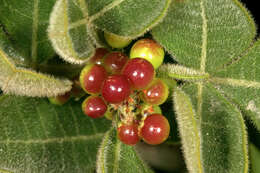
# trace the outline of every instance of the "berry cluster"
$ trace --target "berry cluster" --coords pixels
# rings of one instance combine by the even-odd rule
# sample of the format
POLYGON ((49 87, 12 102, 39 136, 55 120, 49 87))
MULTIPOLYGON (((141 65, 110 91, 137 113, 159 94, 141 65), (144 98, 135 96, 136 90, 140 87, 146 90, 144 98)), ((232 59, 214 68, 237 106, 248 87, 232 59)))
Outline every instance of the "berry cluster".
MULTIPOLYGON (((141 139, 150 144, 159 144, 163 142, 168 138, 170 127, 168 121, 161 113, 159 105, 165 102, 168 96, 168 87, 163 80, 156 78, 155 69, 159 67, 162 64, 164 56, 164 51, 156 42, 150 39, 143 39, 138 41, 132 46, 129 59, 127 55, 119 51, 114 51, 110 52, 104 48, 97 48, 94 56, 90 59, 90 63, 85 66, 81 72, 79 79, 80 85, 85 92, 90 95, 82 102, 82 111, 88 116, 94 118, 99 118, 104 116, 109 119, 113 120, 114 124, 117 128, 118 132, 118 138, 124 143, 130 145, 134 145, 141 139)), ((115 46, 122 46, 130 43, 127 41, 126 43, 123 42, 115 46)), ((107 40, 113 38, 112 43, 114 39, 114 36, 106 35, 107 40)))

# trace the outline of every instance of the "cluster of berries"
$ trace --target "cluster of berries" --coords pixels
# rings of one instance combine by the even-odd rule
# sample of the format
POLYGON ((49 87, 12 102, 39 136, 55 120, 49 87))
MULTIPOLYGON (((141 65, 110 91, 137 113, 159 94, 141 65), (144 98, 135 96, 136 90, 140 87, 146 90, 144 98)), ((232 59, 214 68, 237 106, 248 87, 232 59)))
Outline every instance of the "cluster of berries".
POLYGON ((159 67, 162 64, 164 56, 164 52, 160 45, 150 39, 140 39, 132 47, 130 53, 130 58, 122 52, 116 51, 110 52, 104 48, 97 48, 94 56, 90 59, 90 63, 85 66, 81 72, 80 77, 80 84, 84 91, 90 95, 82 102, 82 111, 88 116, 93 118, 106 117, 110 119, 113 119, 118 131, 118 138, 124 143, 130 145, 134 145, 141 139, 150 144, 159 144, 163 142, 168 138, 170 129, 168 121, 161 113, 159 105, 165 102, 168 96, 168 87, 163 80, 155 77, 155 69, 159 67))

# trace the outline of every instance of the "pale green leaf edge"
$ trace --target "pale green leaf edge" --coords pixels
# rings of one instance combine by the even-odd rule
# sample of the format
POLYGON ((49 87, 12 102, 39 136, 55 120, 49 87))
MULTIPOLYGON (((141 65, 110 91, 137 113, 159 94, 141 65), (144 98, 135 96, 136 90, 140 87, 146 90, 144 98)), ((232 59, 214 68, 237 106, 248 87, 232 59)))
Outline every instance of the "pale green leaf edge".
POLYGON ((1 69, 7 70, 5 72, 1 72, 1 78, 2 82, 0 82, 1 86, 0 86, 4 94, 12 94, 21 96, 40 97, 51 97, 63 94, 71 89, 72 85, 72 82, 66 79, 57 79, 52 76, 40 73, 35 72, 35 71, 23 68, 17 67, 16 67, 12 61, 5 52, 1 49, 0 50, 0 61, 2 61, 0 70, 1 69), (14 78, 16 80, 12 82, 11 82, 14 78))
POLYGON ((194 69, 185 67, 180 65, 174 64, 164 64, 160 66, 157 71, 157 76, 167 78, 180 79, 178 80, 191 81, 206 80, 210 77, 208 73, 202 72, 199 71, 194 69))
POLYGON ((173 94, 174 109, 176 113, 176 117, 180 133, 185 161, 188 169, 190 173, 203 173, 203 167, 200 144, 201 146, 200 131, 199 126, 197 123, 196 114, 193 107, 190 99, 181 89, 176 87, 176 88, 173 94), (185 105, 185 107, 182 106, 185 105), (189 123, 187 122, 190 121, 189 123))

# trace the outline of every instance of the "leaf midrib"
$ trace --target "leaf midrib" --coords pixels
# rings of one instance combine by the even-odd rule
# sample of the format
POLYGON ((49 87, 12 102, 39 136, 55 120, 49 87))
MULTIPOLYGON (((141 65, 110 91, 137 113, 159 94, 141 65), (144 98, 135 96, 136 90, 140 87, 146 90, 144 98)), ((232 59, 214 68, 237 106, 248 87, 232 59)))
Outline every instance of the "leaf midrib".
POLYGON ((5 140, 1 140, 0 143, 1 144, 5 144, 7 145, 11 143, 12 144, 22 144, 26 145, 37 144, 41 144, 58 143, 70 142, 77 141, 84 141, 98 139, 103 137, 104 135, 104 133, 97 133, 94 135, 86 135, 70 136, 70 137, 68 136, 60 138, 54 138, 42 139, 38 139, 20 140, 21 139, 15 140, 9 139, 5 140))

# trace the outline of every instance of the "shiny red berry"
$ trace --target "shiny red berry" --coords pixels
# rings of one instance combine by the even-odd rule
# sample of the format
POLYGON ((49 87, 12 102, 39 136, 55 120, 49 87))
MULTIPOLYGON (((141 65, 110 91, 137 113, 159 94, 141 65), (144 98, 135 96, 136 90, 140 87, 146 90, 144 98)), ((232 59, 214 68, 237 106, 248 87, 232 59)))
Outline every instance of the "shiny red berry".
POLYGON ((128 58, 124 53, 120 52, 112 52, 108 54, 107 54, 104 59, 104 66, 107 71, 112 74, 119 74, 121 71, 123 67, 126 63, 128 59, 128 58))
POLYGON ((111 75, 105 80, 102 89, 102 95, 105 100, 110 103, 119 103, 123 101, 128 98, 131 92, 130 86, 128 81, 126 77, 123 75, 111 75))
POLYGON ((90 117, 95 118, 103 117, 107 109, 107 105, 106 104, 101 97, 97 96, 90 96, 86 98, 82 104, 82 109, 84 113, 85 114, 90 117))
POLYGON ((128 77, 129 81, 130 79, 131 84, 134 89, 143 89, 147 87, 152 81, 155 75, 155 72, 153 67, 151 63, 148 61, 144 59, 140 58, 133 58, 135 59, 131 59, 127 62, 122 71, 122 75, 123 74, 128 77))
POLYGON ((102 64, 102 60, 104 56, 108 53, 110 52, 106 49, 104 48, 97 48, 95 51, 95 53, 93 57, 92 58, 91 56, 90 63, 100 64, 98 65, 102 64))
POLYGON ((118 138, 124 143, 128 145, 134 145, 139 142, 140 139, 138 135, 138 125, 136 124, 131 124, 129 125, 125 124, 121 124, 123 125, 119 126, 117 130, 118 130, 118 138))
POLYGON ((147 103, 153 105, 159 105, 165 102, 168 96, 169 92, 169 90, 167 84, 163 81, 157 78, 158 79, 153 80, 153 81, 149 87, 147 89, 143 90, 142 99, 147 103))
POLYGON ((145 142, 149 144, 154 145, 159 144, 163 142, 168 138, 170 130, 169 122, 168 121, 163 115, 159 114, 152 114, 148 116, 147 116, 144 121, 140 131, 140 135, 145 142))
POLYGON ((69 101, 69 100, 71 96, 71 92, 69 92, 65 93, 65 94, 54 97, 52 97, 48 98, 50 102, 51 103, 57 105, 62 105, 69 101))
POLYGON ((87 93, 91 94, 95 94, 100 93, 102 85, 107 76, 107 73, 104 67, 100 65, 95 64, 91 64, 84 67, 85 68, 81 71, 80 78, 80 82, 81 86, 87 93))

